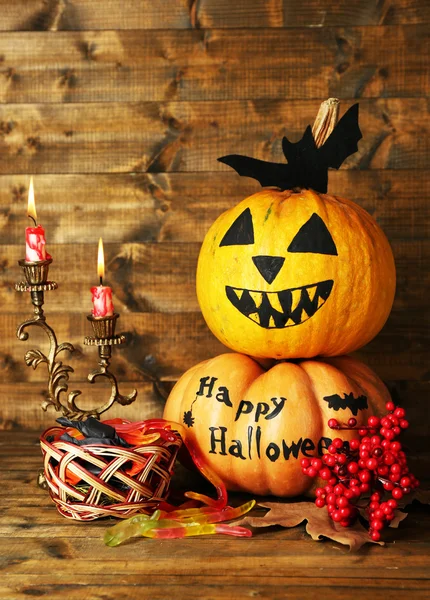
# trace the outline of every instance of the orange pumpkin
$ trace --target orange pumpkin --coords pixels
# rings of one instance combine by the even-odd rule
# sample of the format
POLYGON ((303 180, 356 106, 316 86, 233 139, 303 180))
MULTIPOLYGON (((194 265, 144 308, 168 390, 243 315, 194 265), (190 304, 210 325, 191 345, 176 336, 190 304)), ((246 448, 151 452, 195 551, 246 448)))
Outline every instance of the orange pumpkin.
POLYGON ((391 310, 395 289, 395 267, 391 248, 384 234, 375 221, 366 211, 351 201, 327 194, 328 167, 338 168, 346 157, 356 151, 361 134, 358 124, 358 104, 351 107, 336 125, 339 100, 330 99, 322 104, 313 128, 308 127, 301 140, 292 144, 286 137, 281 142, 288 164, 272 163, 237 155, 229 155, 219 159, 242 175, 255 178, 264 186, 275 186, 280 189, 263 189, 221 215, 207 233, 200 252, 197 273, 197 296, 204 317, 209 327, 218 339, 233 350, 257 357, 280 358, 301 358, 317 356, 334 356, 349 353, 365 345, 381 330, 391 310))
POLYGON ((395 267, 391 248, 384 234, 375 221, 366 211, 351 201, 309 190, 293 192, 266 189, 253 195, 219 217, 208 231, 200 251, 197 272, 197 295, 202 313, 210 329, 221 342, 235 351, 258 357, 287 358, 340 355, 354 351, 372 340, 383 326, 391 310, 395 291, 395 267))
POLYGON ((342 357, 277 363, 267 370, 247 355, 224 354, 196 365, 184 374, 172 390, 165 407, 164 419, 186 424, 189 440, 205 456, 209 467, 221 477, 229 490, 241 490, 260 495, 291 496, 309 492, 314 482, 301 471, 300 458, 321 455, 335 436, 347 440, 357 435, 354 431, 334 431, 326 424, 331 417, 343 422, 354 416, 359 424, 367 423, 368 414, 381 415, 390 396, 382 381, 365 365, 350 357, 342 357))

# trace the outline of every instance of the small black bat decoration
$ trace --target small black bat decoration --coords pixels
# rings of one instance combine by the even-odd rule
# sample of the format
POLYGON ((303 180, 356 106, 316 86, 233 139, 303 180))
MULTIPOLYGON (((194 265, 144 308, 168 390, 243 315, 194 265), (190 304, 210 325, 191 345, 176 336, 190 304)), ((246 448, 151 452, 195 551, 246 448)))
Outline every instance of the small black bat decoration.
POLYGON ((328 167, 338 169, 346 158, 358 150, 358 142, 362 137, 358 122, 358 111, 359 105, 355 104, 346 112, 336 125, 329 137, 321 147, 317 149, 310 124, 306 129, 302 139, 296 143, 292 143, 285 136, 282 141, 283 153, 289 164, 268 162, 240 155, 227 155, 217 160, 232 167, 240 175, 254 178, 259 181, 262 187, 277 187, 283 190, 297 188, 309 188, 322 193, 327 193, 328 175, 328 167))
POLYGON ((363 410, 368 408, 367 396, 361 395, 356 398, 352 392, 348 394, 344 393, 342 398, 340 395, 336 394, 322 398, 328 403, 328 407, 333 410, 337 411, 341 409, 344 410, 348 408, 354 416, 357 416, 359 410, 363 410))
POLYGON ((118 436, 114 428, 101 422, 93 417, 89 417, 84 421, 73 421, 63 417, 57 419, 58 423, 65 427, 74 427, 85 437, 79 440, 66 433, 63 434, 60 439, 72 443, 76 445, 83 446, 91 444, 114 445, 126 447, 131 447, 123 439, 118 436))

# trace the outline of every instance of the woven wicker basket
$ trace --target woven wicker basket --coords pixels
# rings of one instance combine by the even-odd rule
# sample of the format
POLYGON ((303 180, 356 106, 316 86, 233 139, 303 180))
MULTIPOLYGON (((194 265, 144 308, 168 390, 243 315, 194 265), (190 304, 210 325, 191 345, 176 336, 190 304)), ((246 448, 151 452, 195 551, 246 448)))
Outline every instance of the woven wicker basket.
POLYGON ((162 501, 166 499, 176 457, 182 442, 178 433, 171 432, 170 440, 160 439, 148 445, 125 448, 117 446, 95 445, 80 446, 57 439, 66 429, 58 426, 49 429, 42 434, 40 440, 44 461, 44 472, 51 496, 61 514, 68 518, 83 521, 88 521, 103 517, 111 516, 119 518, 127 518, 137 513, 153 510, 162 501), (131 462, 142 467, 131 477, 126 471, 131 462), (79 485, 71 485, 67 480, 69 474, 80 477, 79 485), (100 469, 96 476, 88 470, 89 463, 100 469), (47 441, 52 435, 57 441, 47 441))

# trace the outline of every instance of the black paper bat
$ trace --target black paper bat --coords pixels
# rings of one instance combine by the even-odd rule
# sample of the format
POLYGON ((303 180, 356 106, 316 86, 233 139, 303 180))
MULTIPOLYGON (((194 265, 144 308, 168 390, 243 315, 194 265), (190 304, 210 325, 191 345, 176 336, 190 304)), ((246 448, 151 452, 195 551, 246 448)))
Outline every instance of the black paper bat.
POLYGON ((296 143, 292 143, 285 136, 282 141, 283 153, 289 164, 268 162, 240 155, 227 155, 217 160, 232 167, 240 175, 254 178, 264 187, 277 187, 283 190, 297 188, 309 188, 322 193, 327 193, 328 173, 328 167, 338 169, 346 158, 358 150, 358 142, 362 137, 358 122, 358 104, 355 104, 346 112, 336 125, 329 137, 321 147, 317 149, 310 124, 306 129, 302 139, 296 143))
MULTIPOLYGON (((76 439, 65 432, 59 439, 79 446, 93 445, 95 444, 109 446, 120 446, 128 448, 133 447, 119 437, 114 428, 106 424, 102 423, 93 417, 89 417, 84 421, 73 421, 61 416, 56 421, 64 427, 74 427, 85 436, 83 439, 76 439)), ((92 474, 98 476, 103 469, 87 461, 80 459, 75 460, 92 474)), ((125 492, 130 488, 114 476, 109 479, 109 484, 125 492)), ((127 462, 123 465, 123 469, 127 469, 131 463, 127 462)))
POLYGON ((118 436, 114 428, 106 424, 102 423, 93 417, 89 417, 84 421, 72 421, 64 417, 60 417, 56 421, 63 426, 68 427, 74 427, 84 435, 84 438, 79 440, 66 433, 63 434, 60 439, 81 446, 92 444, 115 445, 125 447, 132 447, 118 436))
POLYGON ((359 410, 363 410, 368 408, 367 396, 361 395, 355 398, 352 392, 348 394, 344 393, 343 399, 340 395, 336 394, 329 396, 324 397, 323 399, 328 402, 328 407, 333 410, 337 411, 341 409, 344 410, 348 408, 354 416, 357 416, 359 410))

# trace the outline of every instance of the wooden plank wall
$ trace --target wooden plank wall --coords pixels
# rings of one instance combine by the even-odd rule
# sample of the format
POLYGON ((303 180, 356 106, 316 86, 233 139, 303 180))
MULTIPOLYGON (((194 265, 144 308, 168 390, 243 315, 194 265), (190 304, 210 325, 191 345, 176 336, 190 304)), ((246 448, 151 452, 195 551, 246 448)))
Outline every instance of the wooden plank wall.
MULTIPOLYGON (((358 354, 386 380, 397 382, 403 401, 411 410, 417 447, 426 445, 429 388, 428 379, 429 188, 430 124, 428 109, 430 4, 424 0, 234 0, 0 0, 0 223, 2 247, 0 301, 1 428, 40 428, 51 423, 53 414, 43 414, 38 405, 44 396, 45 372, 27 368, 22 360, 25 350, 41 340, 37 335, 25 344, 15 339, 15 326, 29 314, 29 300, 12 289, 20 274, 16 261, 23 256, 26 201, 29 174, 34 174, 39 217, 47 232, 49 250, 56 259, 51 271, 61 288, 47 296, 46 311, 61 340, 74 342, 78 350, 73 388, 82 384, 97 355, 81 343, 88 332, 89 287, 95 283, 96 242, 100 234, 105 239, 108 276, 130 345, 116 353, 114 364, 125 392, 136 384, 141 399, 121 413, 135 419, 160 414, 162 405, 142 378, 141 368, 149 369, 170 385, 188 366, 224 350, 209 332, 199 312, 194 290, 196 261, 201 242, 209 225, 220 213, 259 188, 255 181, 243 179, 215 160, 221 155, 236 152, 273 160, 281 159, 281 135, 297 136, 314 117, 323 98, 339 96, 344 110, 359 98, 363 136, 358 151, 339 172, 330 173, 330 191, 355 200, 377 218, 392 243, 397 262, 398 288, 393 313, 381 334, 358 354)), ((106 389, 96 385, 92 394, 99 401, 106 389)))

